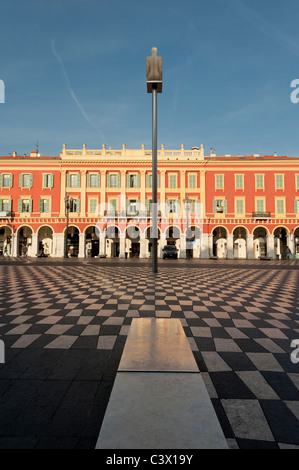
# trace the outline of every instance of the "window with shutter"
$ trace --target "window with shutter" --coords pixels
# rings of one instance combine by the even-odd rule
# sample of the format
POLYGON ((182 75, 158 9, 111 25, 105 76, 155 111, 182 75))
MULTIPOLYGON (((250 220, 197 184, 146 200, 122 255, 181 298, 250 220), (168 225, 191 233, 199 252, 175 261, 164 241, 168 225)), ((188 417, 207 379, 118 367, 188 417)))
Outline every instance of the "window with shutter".
POLYGON ((284 187, 284 175, 282 174, 279 174, 275 175, 275 185, 276 189, 283 189, 284 187))
POLYGON ((256 189, 264 189, 264 175, 262 174, 257 174, 256 177, 256 189))
POLYGON ((284 205, 284 200, 282 199, 277 199, 276 202, 276 213, 279 214, 284 214, 285 210, 284 205))
POLYGON ((264 204, 264 200, 260 199, 257 199, 256 202, 256 211, 259 213, 264 212, 265 209, 264 204))
POLYGON ((237 199, 236 202, 236 213, 239 214, 243 214, 244 212, 244 201, 241 199, 237 199))
POLYGON ((191 188, 196 188, 196 175, 189 175, 188 178, 188 187, 191 188))
POLYGON ((97 209, 97 199, 89 199, 89 211, 92 213, 96 213, 97 209))
POLYGON ((177 175, 169 175, 169 188, 176 188, 177 186, 177 175))
POLYGON ((216 189, 222 189, 224 188, 224 184, 223 175, 221 174, 217 174, 216 177, 216 189))
POLYGON ((236 189, 243 189, 244 187, 244 178, 243 174, 236 174, 235 177, 235 185, 236 189))

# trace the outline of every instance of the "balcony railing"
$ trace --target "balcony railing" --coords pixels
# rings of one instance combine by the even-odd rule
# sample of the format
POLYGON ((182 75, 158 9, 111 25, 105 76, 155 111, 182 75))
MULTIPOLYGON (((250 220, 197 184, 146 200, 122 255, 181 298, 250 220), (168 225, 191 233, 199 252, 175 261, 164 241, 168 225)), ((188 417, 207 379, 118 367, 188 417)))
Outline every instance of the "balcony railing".
POLYGON ((271 217, 271 212, 263 212, 259 211, 261 212, 253 212, 252 214, 252 218, 256 220, 269 220, 271 217))

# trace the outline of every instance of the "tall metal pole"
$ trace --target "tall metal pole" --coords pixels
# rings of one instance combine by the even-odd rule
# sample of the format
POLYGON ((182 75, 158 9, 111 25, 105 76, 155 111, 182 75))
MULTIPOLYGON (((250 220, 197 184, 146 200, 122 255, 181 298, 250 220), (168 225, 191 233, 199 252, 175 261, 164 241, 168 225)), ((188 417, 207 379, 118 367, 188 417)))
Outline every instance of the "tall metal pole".
POLYGON ((153 273, 158 273, 157 251, 158 229, 158 219, 157 196, 157 85, 153 83, 152 94, 152 200, 153 204, 152 211, 153 216, 152 221, 152 226, 153 234, 152 232, 153 248, 153 262, 152 267, 153 273))
POLYGON ((69 194, 67 194, 66 198, 65 196, 65 201, 66 219, 66 225, 64 245, 64 258, 68 258, 68 231, 69 213, 69 194))
POLYGON ((158 227, 157 180, 157 93, 162 93, 162 57, 157 57, 157 48, 153 47, 151 50, 152 55, 146 58, 147 93, 152 93, 152 205, 151 209, 152 215, 152 257, 153 261, 152 270, 155 275, 158 271, 157 255, 158 233, 158 227))

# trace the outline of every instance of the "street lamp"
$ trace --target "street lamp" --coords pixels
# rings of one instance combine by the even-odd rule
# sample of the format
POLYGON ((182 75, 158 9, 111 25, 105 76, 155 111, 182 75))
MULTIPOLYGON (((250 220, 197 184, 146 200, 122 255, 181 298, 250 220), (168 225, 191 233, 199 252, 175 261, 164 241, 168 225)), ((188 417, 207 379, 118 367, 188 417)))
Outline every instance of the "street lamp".
POLYGON ((68 230, 69 214, 70 208, 73 201, 73 200, 72 196, 70 199, 69 194, 68 192, 65 198, 65 203, 66 221, 65 242, 64 251, 64 258, 68 258, 68 230))
POLYGON ((153 272, 154 274, 158 272, 157 261, 157 250, 158 228, 157 192, 157 93, 162 93, 162 57, 157 57, 157 48, 153 47, 151 50, 152 55, 146 58, 147 92, 152 94, 152 203, 152 227, 153 231, 152 235, 153 245, 152 243, 153 253, 153 272))

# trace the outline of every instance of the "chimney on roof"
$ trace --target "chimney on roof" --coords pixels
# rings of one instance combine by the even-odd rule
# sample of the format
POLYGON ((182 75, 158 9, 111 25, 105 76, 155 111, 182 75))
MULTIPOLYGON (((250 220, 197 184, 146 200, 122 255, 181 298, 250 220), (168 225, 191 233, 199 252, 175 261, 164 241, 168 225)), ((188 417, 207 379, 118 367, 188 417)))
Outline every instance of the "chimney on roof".
POLYGON ((13 157, 16 157, 17 156, 17 152, 15 150, 13 153, 13 157))

